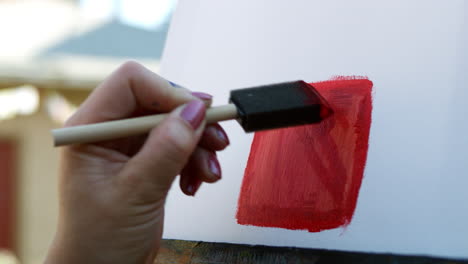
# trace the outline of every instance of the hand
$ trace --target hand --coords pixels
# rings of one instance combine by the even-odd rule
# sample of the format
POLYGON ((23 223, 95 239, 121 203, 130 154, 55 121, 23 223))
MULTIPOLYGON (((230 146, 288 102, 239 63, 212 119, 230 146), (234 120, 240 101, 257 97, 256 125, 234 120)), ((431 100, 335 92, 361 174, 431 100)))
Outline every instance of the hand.
POLYGON ((59 223, 56 235, 45 263, 152 263, 159 247, 162 234, 164 215, 164 205, 167 194, 175 177, 181 173, 180 186, 183 192, 193 196, 202 182, 215 182, 221 178, 221 172, 215 151, 224 149, 229 143, 227 136, 218 124, 205 127, 205 105, 211 104, 211 96, 201 93, 191 93, 183 88, 174 88, 172 84, 136 63, 128 62, 123 65, 98 87, 67 122, 66 126, 80 125, 164 112, 172 111, 168 118, 146 135, 94 144, 65 147, 61 154, 59 223))

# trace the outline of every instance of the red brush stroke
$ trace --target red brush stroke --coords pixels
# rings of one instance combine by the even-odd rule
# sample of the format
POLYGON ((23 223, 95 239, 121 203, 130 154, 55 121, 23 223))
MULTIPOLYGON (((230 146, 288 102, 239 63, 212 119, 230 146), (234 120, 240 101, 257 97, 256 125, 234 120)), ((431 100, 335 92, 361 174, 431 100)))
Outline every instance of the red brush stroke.
POLYGON ((331 80, 312 84, 329 103, 334 112, 330 117, 318 124, 260 132, 255 134, 243 181, 238 205, 237 220, 239 224, 292 229, 305 229, 311 232, 316 232, 348 225, 353 216, 367 158, 368 141, 371 122, 372 100, 372 82, 366 78, 356 77, 337 77, 331 80))

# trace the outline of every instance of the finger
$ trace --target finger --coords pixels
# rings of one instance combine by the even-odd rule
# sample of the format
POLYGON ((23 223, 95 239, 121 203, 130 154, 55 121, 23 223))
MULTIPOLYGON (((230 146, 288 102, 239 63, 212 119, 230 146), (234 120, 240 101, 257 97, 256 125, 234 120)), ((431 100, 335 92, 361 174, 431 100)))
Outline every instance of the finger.
POLYGON ((179 89, 183 89, 191 93, 191 95, 196 97, 204 101, 207 108, 211 106, 212 102, 212 95, 206 93, 200 92, 192 92, 188 89, 185 87, 170 81, 167 82, 174 87, 179 89))
POLYGON ((192 92, 188 89, 185 87, 170 81, 168 81, 172 86, 179 89, 183 89, 191 93, 191 95, 192 95, 204 101, 207 108, 211 107, 212 103, 212 95, 206 93, 200 92, 192 92))
POLYGON ((215 153, 214 151, 207 150, 201 147, 197 147, 181 174, 180 183, 180 188, 185 194, 193 196, 196 192, 201 182, 213 183, 221 179, 221 169, 215 153))
POLYGON ((226 133, 222 127, 219 124, 215 123, 217 124, 212 124, 207 126, 200 141, 199 146, 209 150, 217 151, 225 149, 230 143, 229 139, 226 133))
POLYGON ((175 88, 166 80, 136 62, 126 62, 114 72, 101 84, 96 88, 79 109, 66 123, 67 126, 79 125, 106 121, 120 119, 132 116, 135 112, 143 110, 157 112, 167 112, 180 105, 196 98, 188 90, 175 88))
POLYGON ((202 183, 202 181, 197 177, 193 177, 193 175, 192 171, 194 170, 193 165, 189 162, 187 165, 182 171, 180 175, 180 181, 179 183, 181 191, 185 194, 190 196, 194 196, 195 194, 199 189, 202 183))
POLYGON ((121 176, 125 185, 138 194, 137 196, 141 198, 145 201, 152 201, 164 198, 172 183, 175 176, 179 174, 193 152, 202 134, 205 124, 205 107, 202 101, 194 100, 187 104, 174 110, 162 123, 151 131, 147 140, 140 151, 125 165, 124 171, 121 176))

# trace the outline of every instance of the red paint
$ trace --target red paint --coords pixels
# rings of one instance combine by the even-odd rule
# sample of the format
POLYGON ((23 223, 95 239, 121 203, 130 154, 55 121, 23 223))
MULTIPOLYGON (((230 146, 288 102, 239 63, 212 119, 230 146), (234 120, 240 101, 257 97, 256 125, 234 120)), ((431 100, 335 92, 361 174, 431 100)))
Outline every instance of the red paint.
POLYGON ((14 197, 15 191, 14 179, 15 167, 15 146, 10 142, 4 141, 0 141, 0 249, 5 249, 14 250, 15 212, 15 201, 14 197))
POLYGON ((304 229, 313 232, 345 226, 350 223, 354 212, 366 162, 372 107, 372 82, 365 78, 351 77, 338 77, 331 80, 312 84, 329 103, 334 113, 319 124, 259 132, 255 134, 242 185, 238 206, 237 219, 239 224, 292 229, 304 229))

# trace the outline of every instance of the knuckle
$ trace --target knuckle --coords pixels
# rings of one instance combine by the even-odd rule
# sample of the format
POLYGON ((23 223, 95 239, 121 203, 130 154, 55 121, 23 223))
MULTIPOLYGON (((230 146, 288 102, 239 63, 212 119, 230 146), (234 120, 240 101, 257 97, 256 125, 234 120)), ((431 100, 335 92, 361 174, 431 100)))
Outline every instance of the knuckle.
POLYGON ((117 72, 126 75, 130 75, 130 76, 141 73, 141 72, 145 70, 145 67, 139 63, 135 61, 130 60, 125 62, 118 68, 117 72))
POLYGON ((171 87, 167 85, 163 85, 159 87, 159 92, 161 97, 164 98, 171 98, 173 93, 175 89, 171 89, 171 87))

